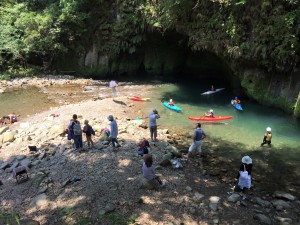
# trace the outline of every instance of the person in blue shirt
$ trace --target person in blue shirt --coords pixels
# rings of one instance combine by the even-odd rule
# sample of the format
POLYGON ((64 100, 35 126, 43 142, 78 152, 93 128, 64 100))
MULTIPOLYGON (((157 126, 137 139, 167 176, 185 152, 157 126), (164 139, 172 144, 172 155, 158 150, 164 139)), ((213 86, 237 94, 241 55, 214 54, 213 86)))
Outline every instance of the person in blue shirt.
POLYGON ((201 154, 202 152, 202 139, 206 137, 206 136, 205 132, 201 129, 201 125, 202 124, 198 123, 194 132, 193 141, 193 142, 190 147, 186 156, 187 158, 191 157, 192 154, 195 149, 198 150, 198 154, 201 154))
POLYGON ((160 117, 157 110, 155 109, 153 109, 153 111, 150 115, 149 113, 149 118, 150 126, 149 124, 150 130, 150 134, 152 142, 153 141, 157 141, 157 127, 156 120, 160 118, 160 117))
POLYGON ((108 119, 111 123, 110 124, 110 134, 111 140, 113 147, 113 151, 115 151, 117 147, 121 147, 119 143, 118 142, 117 138, 118 134, 118 128, 117 124, 112 115, 110 115, 109 114, 108 119), (117 146, 115 145, 117 144, 117 146))

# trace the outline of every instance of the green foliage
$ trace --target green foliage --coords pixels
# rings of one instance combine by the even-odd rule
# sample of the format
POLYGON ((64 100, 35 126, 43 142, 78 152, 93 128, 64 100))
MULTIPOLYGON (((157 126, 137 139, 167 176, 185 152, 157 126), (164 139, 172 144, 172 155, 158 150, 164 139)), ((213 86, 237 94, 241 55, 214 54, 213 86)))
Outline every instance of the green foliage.
POLYGON ((9 225, 16 224, 20 225, 20 216, 16 213, 14 212, 0 211, 0 222, 3 222, 0 224, 4 223, 2 224, 9 225))
POLYGON ((192 1, 188 0, 167 0, 161 1, 153 0, 108 1, 72 0, 8 0, 0 3, 0 69, 7 70, 8 66, 19 65, 23 68, 28 68, 30 63, 41 66, 47 69, 51 66, 52 61, 56 56, 71 51, 81 55, 94 45, 97 51, 101 55, 117 56, 122 53, 135 53, 151 32, 159 32, 164 34, 168 31, 176 31, 187 36, 189 40, 188 45, 194 51, 208 50, 229 60, 252 61, 269 71, 291 72, 299 65, 300 8, 298 0, 273 1, 227 0, 192 1), (32 62, 33 57, 41 59, 39 63, 32 62))

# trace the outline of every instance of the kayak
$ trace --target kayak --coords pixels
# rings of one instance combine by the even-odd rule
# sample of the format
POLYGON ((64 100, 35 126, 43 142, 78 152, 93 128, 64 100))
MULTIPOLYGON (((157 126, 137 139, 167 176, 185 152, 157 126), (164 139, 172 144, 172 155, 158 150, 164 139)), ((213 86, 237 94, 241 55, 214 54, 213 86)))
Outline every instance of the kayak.
POLYGON ((234 100, 231 100, 231 105, 238 110, 242 111, 243 109, 241 105, 242 104, 233 104, 234 100))
POLYGON ((215 91, 208 91, 201 94, 202 95, 208 95, 216 93, 221 91, 225 89, 226 88, 218 88, 220 89, 216 89, 215 91))
POLYGON ((131 96, 133 97, 128 97, 128 99, 130 99, 134 101, 148 101, 151 99, 149 98, 143 98, 136 96, 131 96))
POLYGON ((163 102, 163 105, 169 109, 174 111, 178 112, 182 111, 180 107, 179 109, 179 107, 175 105, 171 106, 167 103, 169 102, 163 102))
POLYGON ((215 121, 228 120, 233 118, 233 116, 216 116, 212 117, 204 116, 195 117, 192 116, 188 117, 190 120, 201 121, 215 121))

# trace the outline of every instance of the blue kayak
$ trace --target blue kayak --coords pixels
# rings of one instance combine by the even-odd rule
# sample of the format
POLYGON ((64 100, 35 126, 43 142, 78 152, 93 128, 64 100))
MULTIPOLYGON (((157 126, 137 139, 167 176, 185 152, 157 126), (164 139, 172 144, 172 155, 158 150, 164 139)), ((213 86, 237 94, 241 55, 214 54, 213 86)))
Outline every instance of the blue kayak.
POLYGON ((238 110, 242 111, 243 109, 241 105, 242 104, 236 104, 232 103, 235 101, 233 100, 231 100, 231 105, 238 110))
POLYGON ((182 111, 181 108, 180 108, 177 106, 176 105, 172 106, 169 105, 168 102, 163 102, 163 105, 169 109, 177 112, 181 112, 182 111))

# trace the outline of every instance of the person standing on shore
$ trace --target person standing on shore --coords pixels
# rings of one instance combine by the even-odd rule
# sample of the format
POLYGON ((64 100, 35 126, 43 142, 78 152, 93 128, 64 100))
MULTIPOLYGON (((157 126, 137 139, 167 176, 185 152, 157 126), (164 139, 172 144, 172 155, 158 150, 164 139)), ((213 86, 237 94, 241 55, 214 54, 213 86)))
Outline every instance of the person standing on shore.
POLYGON ((86 139, 88 144, 88 148, 90 148, 90 146, 94 147, 94 143, 92 139, 92 135, 95 135, 95 132, 91 125, 89 125, 89 121, 87 120, 85 120, 84 123, 85 124, 83 130, 83 131, 86 135, 86 139))
POLYGON ((118 134, 118 128, 117 124, 112 115, 110 115, 109 114, 108 119, 111 123, 110 124, 110 134, 111 140, 113 147, 113 151, 115 151, 117 147, 121 147, 119 143, 118 142, 117 138, 118 134), (115 145, 117 144, 117 146, 115 145))
POLYGON ((82 137, 82 131, 80 123, 77 119, 77 115, 75 113, 73 116, 73 122, 70 123, 68 127, 69 130, 73 133, 73 137, 76 150, 82 149, 83 148, 82 137))
POLYGON ((202 151, 202 139, 206 137, 206 136, 205 132, 201 129, 201 125, 202 124, 198 123, 194 132, 193 141, 193 142, 189 148, 188 153, 185 157, 190 158, 193 153, 194 150, 197 149, 199 154, 201 155, 202 151))
POLYGON ((149 118, 150 126, 149 124, 150 130, 150 134, 152 142, 153 141, 157 141, 157 125, 156 120, 160 118, 160 117, 157 110, 155 109, 153 109, 153 111, 150 115, 149 113, 149 118))
POLYGON ((113 80, 111 80, 109 84, 109 87, 112 88, 113 99, 117 96, 117 92, 116 88, 118 85, 117 81, 113 80))
POLYGON ((268 146, 271 146, 271 141, 272 137, 271 128, 269 127, 266 128, 266 133, 264 134, 263 143, 262 141, 261 146, 266 145, 264 144, 268 144, 268 146))

